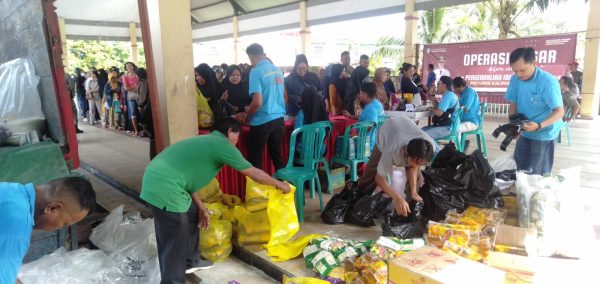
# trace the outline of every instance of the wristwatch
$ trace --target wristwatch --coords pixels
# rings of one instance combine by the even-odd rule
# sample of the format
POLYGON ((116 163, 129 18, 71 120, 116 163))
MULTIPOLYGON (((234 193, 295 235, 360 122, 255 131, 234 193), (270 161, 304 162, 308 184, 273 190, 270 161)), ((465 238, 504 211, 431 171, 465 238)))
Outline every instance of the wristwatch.
POLYGON ((539 122, 537 122, 537 127, 536 131, 539 131, 542 127, 541 123, 539 122))

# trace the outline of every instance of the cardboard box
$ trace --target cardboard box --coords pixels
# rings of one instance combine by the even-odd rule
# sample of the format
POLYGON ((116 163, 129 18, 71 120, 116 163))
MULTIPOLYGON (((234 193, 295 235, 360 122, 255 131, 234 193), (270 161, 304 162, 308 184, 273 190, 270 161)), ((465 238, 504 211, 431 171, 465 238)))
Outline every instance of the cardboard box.
POLYGON ((570 259, 547 257, 529 257, 497 252, 491 252, 487 259, 487 264, 492 267, 505 271, 506 275, 506 284, 550 283, 599 283, 596 275, 597 265, 593 260, 584 261, 576 259, 570 259))
POLYGON ((496 283, 501 284, 505 283, 505 272, 459 256, 458 255, 445 252, 435 247, 429 246, 425 246, 404 255, 389 262, 389 279, 388 283, 397 284, 438 284, 442 283, 451 284, 478 284, 482 283, 491 284, 496 283))
POLYGON ((506 225, 499 225, 497 228, 495 244, 494 250, 497 251, 526 256, 527 254, 525 247, 525 241, 528 235, 535 236, 537 231, 534 229, 524 228, 506 225))
POLYGON ((535 258, 499 252, 490 252, 490 253, 487 259, 487 264, 492 267, 502 270, 506 272, 506 284, 518 284, 533 283, 536 269, 535 258))
POLYGON ((505 209, 508 217, 517 217, 518 215, 518 205, 516 196, 510 195, 505 195, 507 196, 502 196, 502 197, 504 204, 503 209, 505 209))
MULTIPOLYGON (((346 182, 346 167, 339 167, 330 170, 330 174, 332 186, 332 191, 345 188, 346 182)), ((319 179, 323 191, 327 190, 328 184, 327 176, 325 172, 325 167, 320 167, 318 171, 319 179)))

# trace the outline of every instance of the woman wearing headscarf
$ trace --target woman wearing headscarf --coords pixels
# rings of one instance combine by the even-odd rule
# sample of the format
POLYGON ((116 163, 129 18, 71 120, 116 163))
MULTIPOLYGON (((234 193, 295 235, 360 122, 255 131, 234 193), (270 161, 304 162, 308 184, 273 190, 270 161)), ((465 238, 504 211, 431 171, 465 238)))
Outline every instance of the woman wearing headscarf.
POLYGON ((116 92, 120 92, 122 85, 119 81, 119 74, 117 70, 111 71, 108 75, 108 81, 104 87, 104 96, 103 100, 105 107, 105 127, 111 127, 111 128, 115 127, 114 120, 113 111, 112 106, 114 97, 112 96, 116 92))
POLYGON ((220 118, 230 115, 224 107, 223 102, 219 103, 221 101, 222 95, 221 89, 215 73, 213 69, 209 65, 202 63, 195 68, 196 81, 198 89, 203 96, 207 99, 209 107, 213 113, 215 121, 220 118))
POLYGON ((251 97, 249 96, 248 89, 246 85, 242 83, 242 73, 241 68, 236 65, 232 65, 228 67, 226 78, 223 82, 222 87, 223 99, 227 101, 233 108, 236 113, 243 112, 245 107, 251 103, 251 97))
POLYGON ((299 103, 301 95, 305 88, 309 87, 313 87, 319 91, 321 87, 320 81, 317 74, 308 71, 309 65, 306 56, 302 54, 297 55, 292 73, 286 77, 284 81, 286 93, 288 98, 286 106, 286 111, 287 115, 294 117, 296 116, 300 108, 299 103))
MULTIPOLYGON (((301 95, 300 109, 297 114, 296 118, 294 122, 294 129, 317 122, 322 121, 329 121, 329 116, 326 110, 326 107, 321 97, 318 93, 316 88, 311 86, 304 89, 301 95)), ((296 145, 296 152, 300 152, 302 148, 301 145, 301 139, 298 138, 296 145)), ((321 152, 324 154, 326 149, 326 144, 322 144, 321 152)))
POLYGON ((386 110, 389 109, 388 97, 384 83, 389 79, 387 73, 386 74, 387 68, 383 67, 376 69, 375 74, 373 79, 373 83, 375 84, 377 92, 376 93, 376 97, 381 103, 386 110))

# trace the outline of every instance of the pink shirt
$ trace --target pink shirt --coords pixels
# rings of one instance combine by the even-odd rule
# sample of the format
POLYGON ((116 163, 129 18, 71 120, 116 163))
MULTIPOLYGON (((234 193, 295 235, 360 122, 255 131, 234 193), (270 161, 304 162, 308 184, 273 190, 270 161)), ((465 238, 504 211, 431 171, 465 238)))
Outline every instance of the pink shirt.
POLYGON ((139 83, 139 79, 137 75, 129 76, 131 75, 125 75, 122 80, 126 88, 137 87, 138 83, 139 83))

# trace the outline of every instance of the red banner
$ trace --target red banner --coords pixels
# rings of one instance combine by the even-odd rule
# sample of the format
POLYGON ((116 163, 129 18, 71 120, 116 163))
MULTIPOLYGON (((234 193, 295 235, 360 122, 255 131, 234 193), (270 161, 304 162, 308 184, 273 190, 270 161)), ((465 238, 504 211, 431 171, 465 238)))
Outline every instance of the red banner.
POLYGON ((533 47, 536 52, 537 66, 559 78, 569 72, 569 64, 574 61, 575 55, 577 34, 561 34, 527 38, 448 44, 435 44, 425 45, 423 51, 423 77, 425 81, 429 73, 427 67, 430 63, 434 65, 434 71, 438 80, 443 74, 453 77, 462 76, 477 92, 504 93, 513 74, 509 61, 510 53, 518 47, 533 47))

